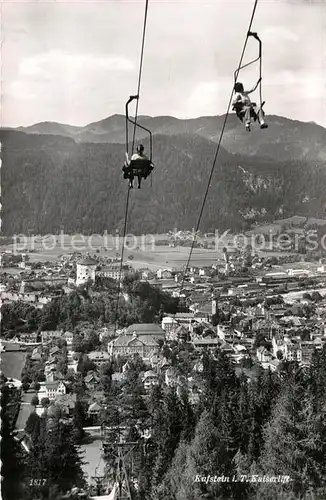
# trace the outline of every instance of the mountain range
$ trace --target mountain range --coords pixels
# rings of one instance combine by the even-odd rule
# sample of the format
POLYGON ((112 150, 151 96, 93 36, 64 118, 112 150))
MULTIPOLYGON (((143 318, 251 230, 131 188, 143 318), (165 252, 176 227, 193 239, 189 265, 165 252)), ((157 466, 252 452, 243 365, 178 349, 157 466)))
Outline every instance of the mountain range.
MULTIPOLYGON (((121 170, 124 159, 125 121, 123 115, 116 115, 81 128, 48 121, 19 129, 1 129, 0 134, 2 145, 2 234, 25 233, 30 230, 35 234, 53 233, 63 229, 67 232, 101 233, 105 230, 111 232, 123 227, 127 189, 121 170)), ((269 221, 294 215, 325 217, 326 193, 326 129, 314 123, 304 123, 277 116, 268 116, 269 128, 265 131, 254 125, 248 134, 234 115, 230 114, 211 182, 200 226, 202 231, 247 229, 254 222, 269 221)), ((144 182, 141 190, 133 189, 130 199, 127 231, 135 234, 165 232, 172 228, 191 229, 196 225, 211 170, 224 117, 204 117, 188 120, 181 120, 171 117, 142 117, 138 121, 154 133, 153 159, 155 166, 153 177, 144 182)), ((141 140, 148 150, 148 138, 140 134, 136 140, 141 140)))
MULTIPOLYGON (((326 129, 312 122, 306 123, 273 115, 268 116, 269 129, 264 132, 254 125, 250 134, 244 133, 243 126, 234 114, 229 114, 223 138, 223 146, 228 152, 249 155, 269 156, 274 159, 281 160, 287 159, 326 160, 326 129)), ((43 122, 27 127, 20 127, 16 129, 29 134, 54 135, 59 135, 72 138, 77 142, 110 143, 125 143, 125 116, 116 114, 103 120, 80 127, 52 122, 43 122)), ((166 135, 170 136, 183 134, 198 135, 214 142, 218 142, 225 115, 221 116, 203 117, 192 119, 179 119, 169 116, 162 116, 156 117, 142 116, 138 117, 138 122, 150 130, 155 135, 166 135)), ((137 128, 137 140, 143 139, 148 134, 137 128)), ((129 128, 129 138, 133 132, 129 128)))

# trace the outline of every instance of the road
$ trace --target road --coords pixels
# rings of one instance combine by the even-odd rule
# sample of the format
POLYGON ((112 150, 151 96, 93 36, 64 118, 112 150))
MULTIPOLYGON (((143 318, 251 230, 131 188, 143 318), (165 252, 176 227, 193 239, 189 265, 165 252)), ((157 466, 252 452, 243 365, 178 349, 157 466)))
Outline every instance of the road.
POLYGON ((83 454, 83 458, 84 464, 82 467, 85 474, 87 482, 91 484, 91 476, 103 476, 105 463, 102 457, 102 445, 101 432, 100 427, 92 427, 90 428, 86 428, 83 430, 87 430, 87 434, 89 438, 88 442, 83 443, 80 448, 83 454))

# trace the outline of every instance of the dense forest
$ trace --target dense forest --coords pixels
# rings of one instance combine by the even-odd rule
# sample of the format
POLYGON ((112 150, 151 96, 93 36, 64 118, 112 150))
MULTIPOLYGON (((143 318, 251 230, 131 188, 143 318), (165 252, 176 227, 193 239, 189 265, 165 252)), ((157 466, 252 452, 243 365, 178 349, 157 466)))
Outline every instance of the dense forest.
MULTIPOLYGON (((77 232, 94 233, 113 232, 123 226, 127 187, 121 171, 125 148, 122 144, 90 143, 77 143, 72 139, 60 136, 28 134, 8 130, 0 133, 3 149, 2 184, 3 189, 2 228, 5 235, 31 232, 35 234, 55 233, 63 229, 69 234, 77 232)), ((277 161, 264 157, 235 155, 221 149, 214 173, 202 220, 202 231, 212 231, 219 229, 245 229, 254 221, 262 221, 299 214, 321 217, 325 215, 325 204, 326 164, 321 161, 308 162, 287 160, 277 161)), ((155 168, 152 180, 146 180, 141 190, 134 190, 131 196, 129 210, 129 229, 135 234, 165 232, 174 227, 192 230, 195 226, 205 190, 216 148, 213 142, 197 135, 154 136, 155 168)))
MULTIPOLYGON (((200 498, 219 499, 249 499, 266 500, 310 498, 319 499, 325 498, 326 463, 325 381, 326 349, 321 354, 315 356, 311 368, 304 372, 294 365, 285 364, 280 374, 272 374, 262 370, 255 379, 248 379, 244 376, 237 377, 227 358, 221 353, 214 357, 208 354, 203 355, 202 390, 198 405, 191 411, 186 400, 178 399, 169 391, 160 406, 158 393, 155 411, 155 436, 152 450, 150 479, 152 495, 145 498, 168 500, 196 500, 200 498), (290 477, 285 483, 259 481, 259 477, 275 477, 280 475, 290 477), (230 478, 224 482, 196 481, 196 477, 210 476, 230 478)), ((147 468, 142 472, 148 476, 147 468)))

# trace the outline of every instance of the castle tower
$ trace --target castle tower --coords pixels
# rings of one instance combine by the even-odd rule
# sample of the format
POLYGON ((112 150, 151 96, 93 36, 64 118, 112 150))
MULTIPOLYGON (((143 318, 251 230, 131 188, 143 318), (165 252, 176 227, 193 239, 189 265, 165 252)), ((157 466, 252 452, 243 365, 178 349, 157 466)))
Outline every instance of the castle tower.
POLYGON ((95 260, 91 259, 88 258, 83 260, 78 263, 77 264, 76 281, 76 285, 79 286, 85 283, 89 280, 90 280, 95 283, 96 271, 97 263, 95 260))

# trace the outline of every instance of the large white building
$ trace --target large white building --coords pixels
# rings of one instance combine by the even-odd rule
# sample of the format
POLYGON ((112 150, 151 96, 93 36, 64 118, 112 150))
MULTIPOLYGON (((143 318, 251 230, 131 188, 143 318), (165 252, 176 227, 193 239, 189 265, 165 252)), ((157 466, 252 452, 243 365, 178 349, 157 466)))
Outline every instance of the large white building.
POLYGON ((89 280, 90 280, 95 283, 96 271, 97 263, 95 260, 91 259, 85 259, 77 263, 76 281, 76 285, 79 286, 85 283, 89 280))
POLYGON ((119 268, 121 267, 119 262, 115 262, 111 264, 101 268, 101 269, 98 273, 99 276, 101 276, 118 280, 123 280, 130 272, 130 266, 124 263, 121 269, 119 268))

